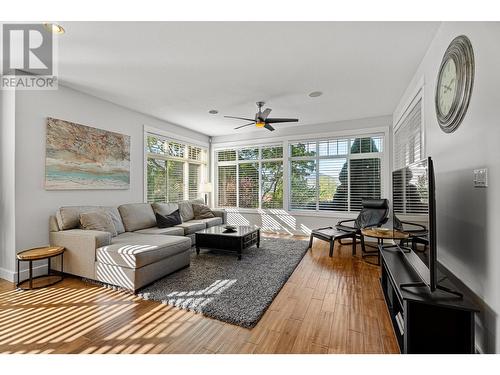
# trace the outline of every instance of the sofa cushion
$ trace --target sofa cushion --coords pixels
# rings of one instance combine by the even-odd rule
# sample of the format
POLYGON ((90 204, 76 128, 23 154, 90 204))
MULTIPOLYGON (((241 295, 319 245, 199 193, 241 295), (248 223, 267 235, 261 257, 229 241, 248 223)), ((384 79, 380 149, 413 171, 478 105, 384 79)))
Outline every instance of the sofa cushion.
POLYGON ((200 204, 194 203, 192 204, 194 215, 194 219, 198 220, 199 219, 204 219, 211 218, 215 217, 215 216, 208 206, 204 204, 200 204))
POLYGON ((113 221, 113 223, 118 234, 124 233, 125 229, 119 212, 117 207, 103 206, 101 206, 101 209, 108 213, 111 217, 113 221))
POLYGON ((194 214, 191 203, 187 201, 181 201, 183 202, 179 202, 179 210, 183 221, 188 221, 194 218, 194 214))
POLYGON ((155 214, 156 218, 157 226, 160 228, 168 228, 182 223, 182 220, 178 210, 175 211, 168 215, 162 215, 158 213, 155 214))
POLYGON ((152 204, 152 207, 155 213, 157 213, 161 215, 169 215, 173 212, 179 209, 179 205, 176 203, 158 203, 156 202, 152 204))
POLYGON ((108 213, 100 209, 96 211, 86 212, 80 213, 80 219, 81 227, 85 230, 92 230, 105 232, 109 232, 114 238, 117 234, 113 221, 111 217, 108 213))
POLYGON ((96 250, 96 258, 98 262, 113 265, 130 268, 139 268, 149 264, 157 262, 161 260, 188 250, 191 248, 191 239, 184 237, 129 233, 123 233, 114 238, 111 244, 106 246, 101 247, 96 250))
POLYGON ((222 225, 223 223, 223 221, 221 217, 214 217, 212 218, 202 219, 194 220, 190 221, 192 222, 196 222, 203 223, 208 227, 212 227, 218 225, 222 225))
POLYGON ((179 227, 184 229, 184 235, 192 234, 200 230, 206 229, 206 224, 201 222, 192 221, 188 221, 181 224, 175 226, 175 227, 179 227))
POLYGON ((146 203, 137 203, 133 204, 125 204, 118 207, 126 232, 132 232, 137 230, 144 229, 156 226, 156 220, 154 212, 150 204, 146 203))
POLYGON ((142 229, 134 232, 134 233, 147 234, 167 235, 171 235, 184 236, 184 229, 179 227, 171 227, 167 228, 151 227, 153 228, 142 229))
POLYGON ((180 212, 183 222, 188 221, 194 219, 194 213, 192 205, 193 203, 200 204, 204 204, 204 203, 203 199, 194 199, 192 200, 188 200, 182 201, 178 203, 180 212))
POLYGON ((66 206, 60 208, 56 212, 56 219, 58 224, 59 230, 64 230, 71 229, 80 228, 80 214, 84 212, 96 211, 100 208, 97 206, 66 206))

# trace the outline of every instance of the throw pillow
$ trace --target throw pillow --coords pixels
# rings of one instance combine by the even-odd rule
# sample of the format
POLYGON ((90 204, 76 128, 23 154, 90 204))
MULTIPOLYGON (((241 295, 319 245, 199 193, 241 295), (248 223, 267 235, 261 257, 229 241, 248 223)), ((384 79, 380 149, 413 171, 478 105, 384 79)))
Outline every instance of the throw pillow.
POLYGON ((157 226, 160 228, 165 228, 172 227, 179 224, 182 224, 182 220, 179 211, 179 209, 176 210, 168 215, 162 215, 158 213, 154 214, 156 215, 157 226))
POLYGON ((193 208, 194 216, 195 219, 203 219, 214 218, 215 216, 208 206, 203 204, 192 204, 193 208))
POLYGON ((81 227, 85 230, 94 230, 107 232, 111 233, 112 237, 117 236, 117 232, 111 216, 103 210, 86 212, 80 214, 80 221, 81 227))

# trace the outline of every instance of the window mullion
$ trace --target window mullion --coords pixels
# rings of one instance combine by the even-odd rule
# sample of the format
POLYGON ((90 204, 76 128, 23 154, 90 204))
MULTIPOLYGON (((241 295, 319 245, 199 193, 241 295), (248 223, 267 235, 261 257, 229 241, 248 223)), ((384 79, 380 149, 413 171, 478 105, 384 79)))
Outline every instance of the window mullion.
POLYGON ((316 145, 316 156, 315 160, 316 180, 316 211, 319 212, 319 202, 320 192, 320 188, 319 183, 320 185, 319 168, 319 143, 317 140, 316 145))
POLYGON ((351 212, 351 163, 350 154, 349 156, 346 160, 347 164, 347 184, 348 188, 347 191, 347 211, 350 212, 351 212))
POLYGON ((240 164, 238 161, 236 164, 236 207, 239 208, 239 203, 240 189, 239 172, 240 167, 239 169, 240 164))

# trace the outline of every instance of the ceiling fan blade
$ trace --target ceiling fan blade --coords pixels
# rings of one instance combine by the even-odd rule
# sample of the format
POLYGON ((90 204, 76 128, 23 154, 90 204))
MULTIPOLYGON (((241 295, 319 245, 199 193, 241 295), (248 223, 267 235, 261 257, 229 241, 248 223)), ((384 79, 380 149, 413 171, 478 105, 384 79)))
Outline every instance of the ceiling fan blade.
POLYGON ((254 122, 240 126, 234 128, 235 130, 238 129, 248 126, 253 125, 256 123, 254 122))
POLYGON ((228 118, 239 119, 249 121, 254 121, 254 119, 246 118, 231 116, 225 116, 223 117, 228 118))
POLYGON ((266 123, 267 124, 263 127, 265 128, 269 130, 269 131, 273 131, 275 130, 274 127, 273 127, 270 125, 266 123))
POLYGON ((298 119, 288 118, 268 118, 264 121, 267 123, 279 123, 292 122, 296 122, 300 121, 298 119))
POLYGON ((273 110, 269 108, 265 109, 261 114, 260 119, 263 120, 267 119, 267 118, 271 112, 273 110))

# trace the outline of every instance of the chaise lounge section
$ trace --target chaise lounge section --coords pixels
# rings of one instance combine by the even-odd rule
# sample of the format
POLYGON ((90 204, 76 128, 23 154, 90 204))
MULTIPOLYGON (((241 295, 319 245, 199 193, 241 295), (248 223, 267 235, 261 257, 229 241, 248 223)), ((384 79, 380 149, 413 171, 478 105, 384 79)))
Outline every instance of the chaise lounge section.
POLYGON ((134 291, 160 278, 189 265, 191 248, 194 244, 195 232, 215 225, 220 225, 226 222, 226 213, 222 210, 213 210, 215 217, 207 219, 194 219, 192 204, 202 204, 203 200, 190 200, 173 204, 169 203, 141 203, 125 204, 118 207, 88 206, 78 206, 62 207, 50 218, 49 227, 50 233, 49 237, 51 245, 65 247, 64 268, 67 273, 117 286, 134 291), (111 216, 117 235, 113 237, 109 232, 81 229, 80 224, 80 213, 104 210, 111 216), (169 214, 178 209, 183 220, 182 224, 167 228, 157 228, 155 213, 169 214))

